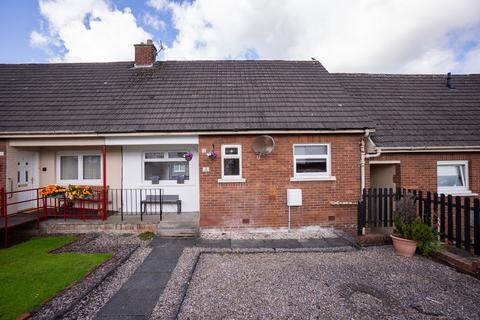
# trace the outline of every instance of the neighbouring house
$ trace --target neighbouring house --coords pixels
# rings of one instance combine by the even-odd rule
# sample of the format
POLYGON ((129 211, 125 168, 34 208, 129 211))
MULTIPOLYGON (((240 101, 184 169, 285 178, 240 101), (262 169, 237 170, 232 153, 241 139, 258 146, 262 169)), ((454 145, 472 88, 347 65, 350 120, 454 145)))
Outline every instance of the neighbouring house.
MULTIPOLYGON (((286 227, 288 223, 287 189, 300 189, 302 204, 290 208, 292 226, 331 226, 351 231, 357 227, 357 203, 365 186, 418 188, 464 195, 474 195, 480 191, 480 75, 386 75, 330 73, 317 61, 155 61, 156 47, 149 41, 135 46, 135 62, 0 65, 0 186, 8 191, 27 190, 51 184, 95 185, 113 190, 144 190, 131 206, 123 205, 122 210, 137 210, 151 190, 162 189, 165 195, 174 195, 181 199, 181 212, 199 212, 201 228, 286 227), (264 140, 272 153, 259 156, 252 147, 264 140), (183 155, 192 152, 192 161, 187 161, 183 155)), ((17 204, 8 208, 10 214, 34 206, 28 191, 15 194, 17 204)), ((176 203, 167 203, 165 211, 178 211, 176 203)), ((108 201, 122 203, 122 197, 108 201)))

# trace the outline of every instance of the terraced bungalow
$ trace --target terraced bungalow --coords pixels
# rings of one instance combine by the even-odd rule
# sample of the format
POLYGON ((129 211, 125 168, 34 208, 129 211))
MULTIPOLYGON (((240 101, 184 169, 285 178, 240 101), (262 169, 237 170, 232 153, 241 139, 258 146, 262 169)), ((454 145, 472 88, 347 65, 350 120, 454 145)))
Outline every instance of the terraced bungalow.
POLYGON ((366 226, 359 218, 359 201, 369 196, 363 189, 397 190, 403 188, 477 199, 480 189, 480 75, 407 75, 330 73, 317 61, 156 61, 156 49, 151 41, 135 45, 135 61, 104 63, 0 64, 0 177, 2 226, 14 225, 21 213, 33 221, 53 217, 95 219, 96 226, 108 225, 108 220, 162 214, 163 224, 180 219, 185 225, 170 225, 185 232, 197 232, 199 228, 275 228, 325 226, 356 232, 366 226), (42 196, 40 192, 47 185, 88 185, 93 195, 88 197, 42 196))

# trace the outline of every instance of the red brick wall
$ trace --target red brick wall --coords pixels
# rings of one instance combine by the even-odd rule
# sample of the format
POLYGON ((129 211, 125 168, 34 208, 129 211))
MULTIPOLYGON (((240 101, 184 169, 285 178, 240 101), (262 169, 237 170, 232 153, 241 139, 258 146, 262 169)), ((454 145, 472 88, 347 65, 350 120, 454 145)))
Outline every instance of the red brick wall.
POLYGON ((356 223, 356 202, 359 198, 360 180, 360 152, 359 145, 362 135, 274 135, 276 146, 274 153, 258 160, 251 148, 255 135, 234 135, 230 136, 201 136, 199 141, 200 161, 200 226, 205 227, 286 227, 288 223, 288 208, 286 204, 286 188, 301 188, 303 195, 303 207, 292 208, 292 226, 323 225, 332 225, 339 228, 354 229, 356 223), (293 143, 331 143, 332 163, 332 175, 336 177, 336 181, 291 182, 290 179, 293 175, 293 143), (221 144, 242 144, 242 173, 245 183, 219 183, 218 180, 221 176, 221 144), (211 150, 213 143, 219 156, 216 160, 210 160, 205 154, 201 154, 202 149, 211 150), (330 204, 335 201, 353 202, 355 205, 344 204, 340 205, 330 204), (206 173, 202 172, 202 167, 209 167, 210 172, 206 173), (242 219, 248 219, 250 223, 243 223, 242 219))
POLYGON ((153 44, 152 45, 150 40, 148 41, 151 43, 143 44, 137 44, 133 47, 135 47, 135 65, 140 66, 147 66, 151 65, 155 62, 156 58, 156 49, 154 45, 153 44))
POLYGON ((5 188, 6 186, 6 147, 7 143, 6 140, 1 140, 0 138, 0 153, 3 152, 4 155, 2 156, 0 155, 0 188, 5 188))
MULTIPOLYGON (((400 154, 382 154, 380 157, 372 159, 376 161, 381 160, 400 160, 399 170, 397 170, 397 175, 399 172, 400 187, 408 189, 414 189, 433 192, 437 190, 437 161, 460 160, 469 160, 469 185, 471 192, 480 193, 480 153, 402 153, 400 154)), ((368 175, 368 170, 366 170, 368 175)))

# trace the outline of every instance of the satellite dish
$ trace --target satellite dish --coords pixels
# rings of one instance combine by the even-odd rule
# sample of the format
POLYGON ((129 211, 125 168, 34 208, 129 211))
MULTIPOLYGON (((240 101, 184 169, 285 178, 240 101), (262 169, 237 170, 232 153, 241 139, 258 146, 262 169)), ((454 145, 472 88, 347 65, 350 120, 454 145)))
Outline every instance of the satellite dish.
POLYGON ((252 146, 253 151, 257 154, 257 158, 259 158, 262 156, 272 153, 275 148, 275 143, 274 139, 270 136, 266 135, 262 135, 254 139, 252 146))

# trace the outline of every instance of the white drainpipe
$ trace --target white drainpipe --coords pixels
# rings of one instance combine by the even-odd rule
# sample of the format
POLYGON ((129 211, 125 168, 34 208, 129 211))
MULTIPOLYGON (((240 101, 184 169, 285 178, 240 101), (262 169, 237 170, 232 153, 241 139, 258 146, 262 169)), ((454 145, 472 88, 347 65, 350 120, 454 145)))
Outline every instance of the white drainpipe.
POLYGON ((360 165, 361 167, 361 193, 365 186, 365 171, 366 159, 377 157, 381 155, 381 149, 378 147, 375 148, 376 153, 372 154, 367 154, 365 148, 365 140, 370 139, 369 134, 370 136, 370 132, 369 130, 365 130, 365 134, 363 139, 361 141, 361 161, 360 165))

